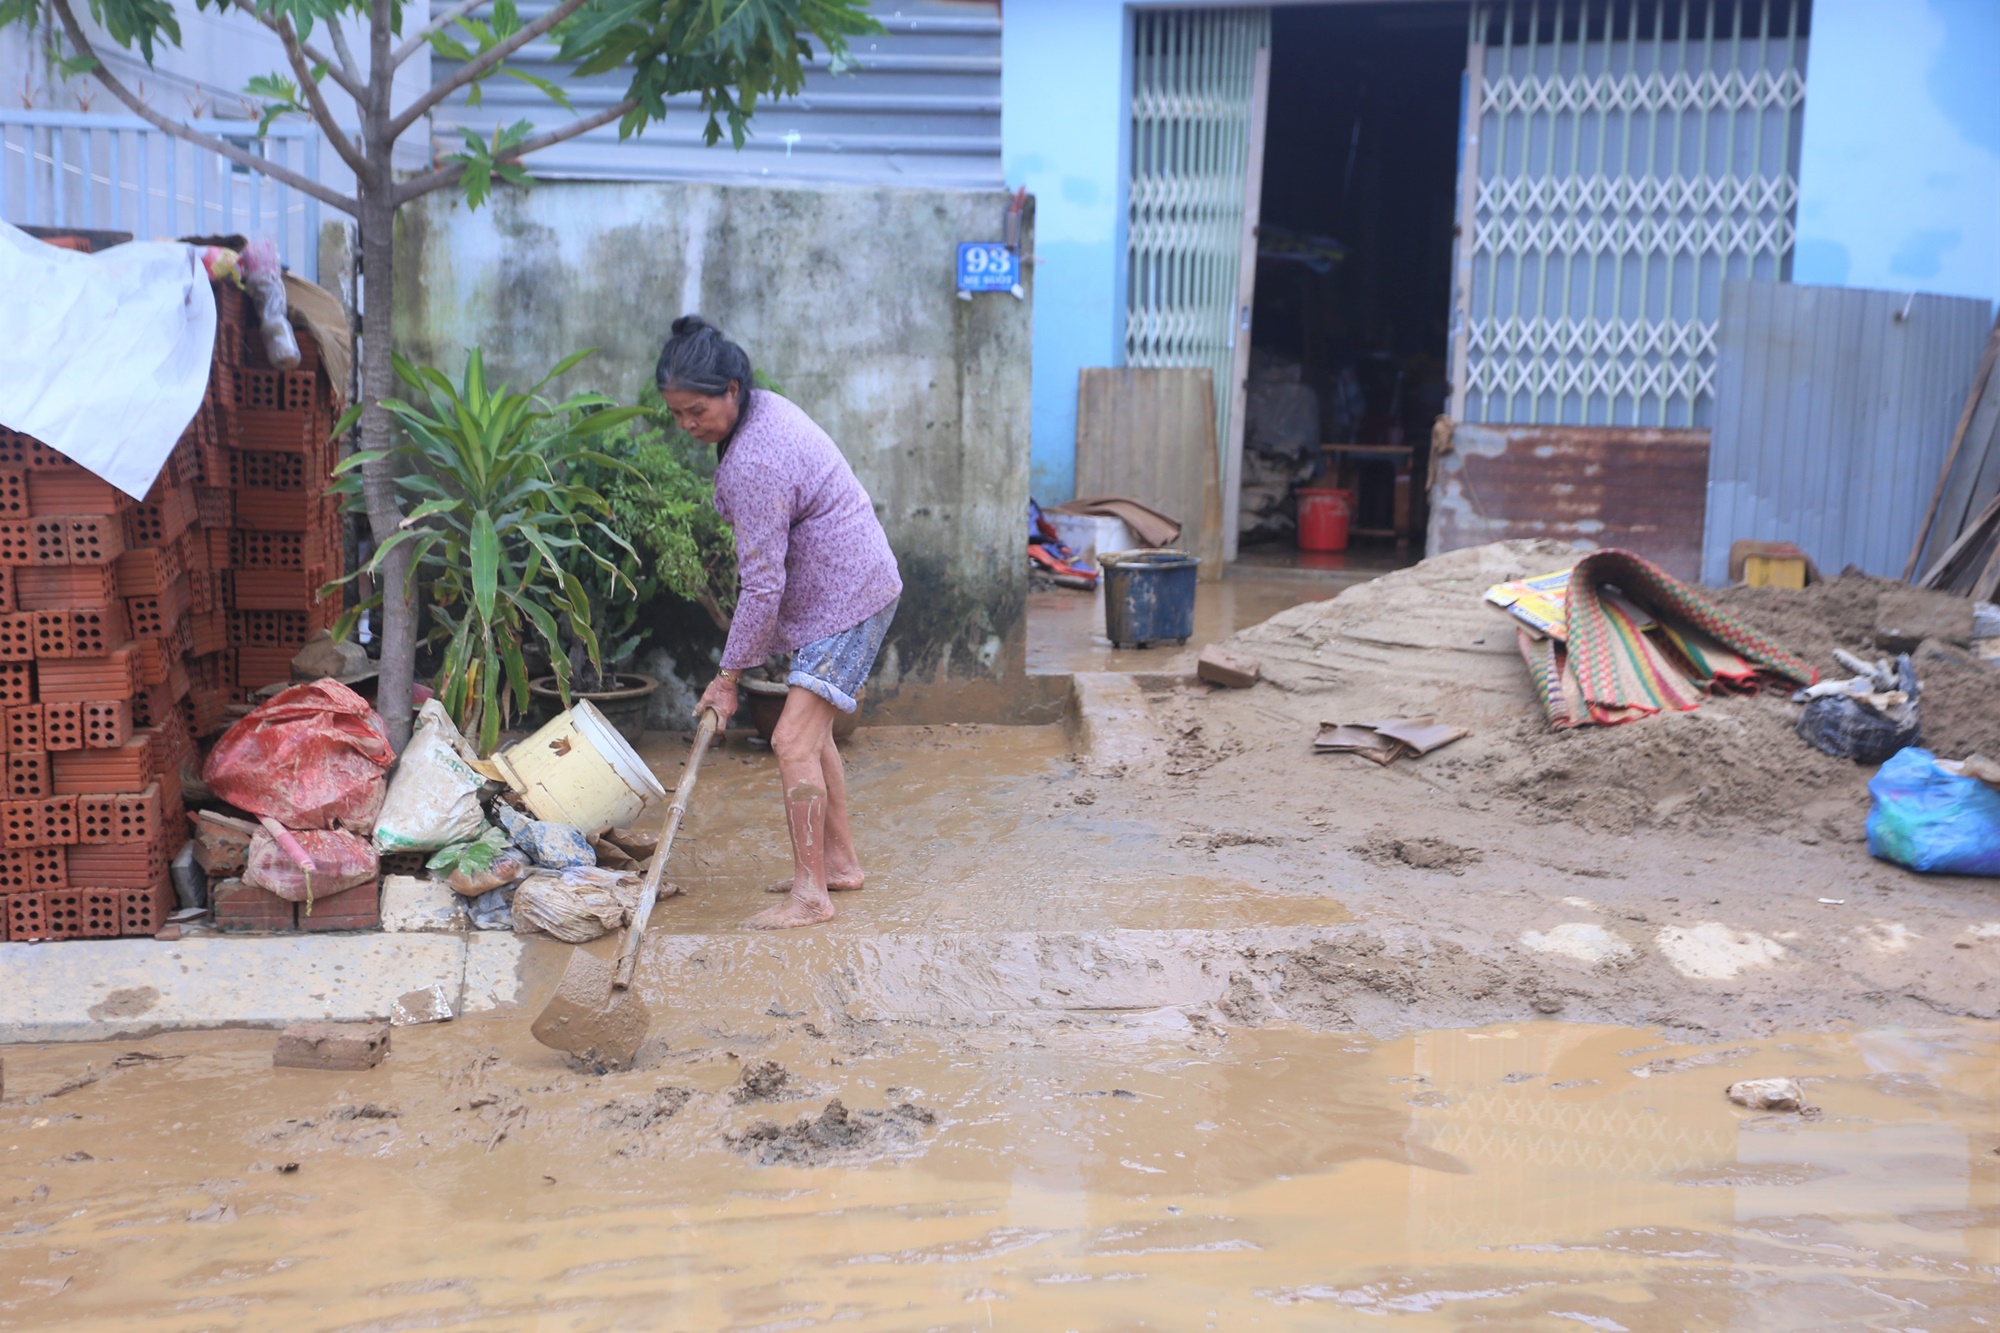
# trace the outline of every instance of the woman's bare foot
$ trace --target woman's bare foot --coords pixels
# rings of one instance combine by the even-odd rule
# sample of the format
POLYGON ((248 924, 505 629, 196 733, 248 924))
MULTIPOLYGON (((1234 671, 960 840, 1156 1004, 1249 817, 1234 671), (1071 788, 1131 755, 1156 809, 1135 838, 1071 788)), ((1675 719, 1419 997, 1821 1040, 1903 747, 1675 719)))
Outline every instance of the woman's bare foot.
MULTIPOLYGON (((828 889, 832 892, 850 892, 859 891, 865 888, 865 876, 856 876, 853 882, 837 882, 830 879, 828 889)), ((792 881, 780 881, 767 886, 765 892, 773 894, 791 893, 793 886, 792 881)))
POLYGON ((831 900, 823 895, 817 898, 803 897, 793 890, 785 902, 767 909, 753 916, 746 924, 747 928, 767 930, 788 929, 816 924, 832 919, 836 913, 831 900))

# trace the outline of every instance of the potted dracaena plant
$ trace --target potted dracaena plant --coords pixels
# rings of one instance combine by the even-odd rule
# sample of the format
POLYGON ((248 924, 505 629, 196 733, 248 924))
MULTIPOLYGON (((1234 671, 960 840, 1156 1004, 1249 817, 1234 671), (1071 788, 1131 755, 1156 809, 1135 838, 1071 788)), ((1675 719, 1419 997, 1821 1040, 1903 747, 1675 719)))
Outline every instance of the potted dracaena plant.
MULTIPOLYGON (((626 668, 649 634, 641 615, 663 595, 698 605, 718 632, 727 634, 734 595, 734 538, 713 506, 713 453, 675 428, 669 414, 653 403, 643 414, 601 434, 588 453, 569 456, 566 477, 601 494, 609 506, 610 526, 630 543, 609 562, 575 546, 562 553, 564 568, 588 591, 600 661, 591 663, 583 635, 566 631, 570 692, 591 701, 635 742, 645 729, 647 707, 658 683, 626 668)), ((560 682, 552 675, 530 681, 531 692, 547 705, 559 698, 560 682)))
MULTIPOLYGON (((626 465, 592 448, 599 436, 643 413, 600 394, 582 394, 551 404, 540 392, 595 351, 588 349, 565 358, 525 393, 487 383, 482 352, 473 348, 459 382, 397 355, 394 366, 410 397, 383 401, 403 439, 389 451, 403 464, 396 482, 414 507, 359 572, 378 575, 397 546, 409 544, 411 573, 429 605, 425 641, 444 650, 435 690, 456 724, 487 755, 497 746, 502 728, 525 715, 531 702, 528 651, 530 635, 546 649, 560 696, 567 705, 572 672, 568 642, 580 643, 583 662, 600 671, 604 662, 589 589, 573 570, 579 559, 602 574, 601 596, 636 598, 637 589, 623 563, 633 548, 611 523, 605 496, 567 475, 576 461, 619 473, 626 465)), ((359 470, 374 459, 365 451, 341 462, 335 489, 357 489, 359 470)), ((366 603, 350 610, 335 636, 343 637, 366 603)))

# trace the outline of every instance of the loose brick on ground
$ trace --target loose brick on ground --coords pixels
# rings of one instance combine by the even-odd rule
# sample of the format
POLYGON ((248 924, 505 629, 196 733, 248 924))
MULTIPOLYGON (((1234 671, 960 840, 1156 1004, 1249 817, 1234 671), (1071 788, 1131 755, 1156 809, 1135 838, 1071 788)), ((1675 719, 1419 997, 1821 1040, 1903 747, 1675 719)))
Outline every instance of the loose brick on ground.
POLYGON ((1247 688, 1255 684, 1261 674, 1261 664, 1253 658, 1231 652, 1212 644, 1200 650, 1197 665, 1197 674, 1201 680, 1231 688, 1247 688))
POLYGON ((387 1023, 346 1024, 327 1022, 310 1022, 291 1025, 280 1033, 274 1050, 273 1063, 276 1067, 337 1071, 360 1071, 376 1067, 389 1054, 391 1029, 387 1023))

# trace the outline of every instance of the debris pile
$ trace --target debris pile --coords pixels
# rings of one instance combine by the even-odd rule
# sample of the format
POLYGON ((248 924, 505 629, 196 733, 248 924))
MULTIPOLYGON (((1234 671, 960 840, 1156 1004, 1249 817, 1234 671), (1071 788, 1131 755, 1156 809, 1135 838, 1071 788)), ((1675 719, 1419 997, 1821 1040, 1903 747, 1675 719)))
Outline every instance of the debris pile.
POLYGON ((1843 667, 1858 674, 1842 680, 1824 680, 1795 693, 1792 701, 1804 704, 1796 726, 1801 737, 1825 753, 1869 764, 1882 763, 1899 750, 1918 743, 1921 733, 1919 702, 1921 688, 1907 653, 1901 653, 1893 664, 1885 659, 1870 664, 1840 649, 1835 652, 1843 667))
MULTIPOLYGON (((1757 828, 1813 839, 1858 843, 1869 806, 1867 769, 1803 744, 1795 730, 1801 708, 1780 691, 1707 697, 1695 711, 1662 711, 1639 725, 1551 729, 1517 647, 1513 624, 1480 600, 1488 588, 1575 564, 1577 552, 1556 542, 1525 540, 1454 551, 1345 590, 1333 599, 1291 608, 1228 639, 1225 649, 1260 661, 1262 680, 1284 695, 1283 711, 1300 720, 1434 717, 1473 734, 1421 760, 1428 778, 1476 808, 1509 807, 1538 822, 1563 820, 1593 832, 1624 834, 1646 827, 1757 828)), ((1839 648, 1871 661, 1914 632, 1924 634, 1909 654, 1922 688, 1923 743, 1943 760, 2000 754, 2000 672, 1957 639, 1977 640, 1976 619, 1944 621, 1952 606, 1913 606, 1911 601, 1967 603, 1879 578, 1848 574, 1795 589, 1751 587, 1700 590, 1715 608, 1823 674, 1852 675, 1833 654, 1839 648)))
MULTIPOLYGON (((623 737, 586 700, 489 762, 480 760, 435 700, 420 711, 419 727, 389 790, 374 840, 379 850, 428 852, 427 869, 438 880, 469 901, 474 928, 546 933, 571 943, 587 942, 625 925, 633 914, 658 837, 622 826, 664 792, 623 737)), ((670 883, 661 887, 662 897, 680 892, 670 883)))
MULTIPOLYGON (((226 930, 324 930, 372 928, 380 923, 379 862, 370 838, 382 807, 394 753, 382 720, 362 698, 336 681, 324 679, 287 688, 231 727, 215 744, 203 768, 203 778, 213 796, 255 816, 258 825, 242 852, 242 876, 215 882, 208 895, 216 926, 226 930)), ((233 830, 211 816, 200 816, 195 827, 217 840, 233 830)))

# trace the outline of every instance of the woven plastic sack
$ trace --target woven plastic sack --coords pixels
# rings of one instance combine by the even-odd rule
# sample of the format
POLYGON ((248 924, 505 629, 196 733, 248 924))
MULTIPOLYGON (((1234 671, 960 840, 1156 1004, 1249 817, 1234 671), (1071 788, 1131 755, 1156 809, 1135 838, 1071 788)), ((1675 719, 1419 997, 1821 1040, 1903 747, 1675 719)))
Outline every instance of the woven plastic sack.
POLYGON ((396 767, 374 827, 374 843, 380 851, 432 851, 478 838, 486 823, 479 797, 486 780, 467 762, 468 746, 439 701, 428 700, 419 712, 417 726, 396 767))
POLYGON ((382 720, 357 693, 335 681, 324 679, 288 688, 232 726, 217 742, 203 769, 203 778, 216 797, 293 829, 325 829, 338 825, 356 833, 370 833, 382 804, 386 783, 385 772, 396 759, 382 720))
POLYGON ((636 906, 643 880, 636 874, 587 866, 533 874, 520 884, 514 895, 512 905, 516 932, 523 933, 540 930, 569 943, 585 943, 625 925, 636 906))
POLYGON ((1921 873, 2000 876, 2000 793, 1974 777, 1950 774, 1939 767, 1933 755, 1920 748, 1906 748, 1889 759, 1868 784, 1873 803, 1866 825, 1870 854, 1921 873))
POLYGON ((366 839, 340 829, 304 830, 294 835, 317 867, 313 874, 306 874, 261 826, 249 847, 243 881, 289 901, 304 902, 327 898, 377 878, 379 865, 376 852, 366 839))

